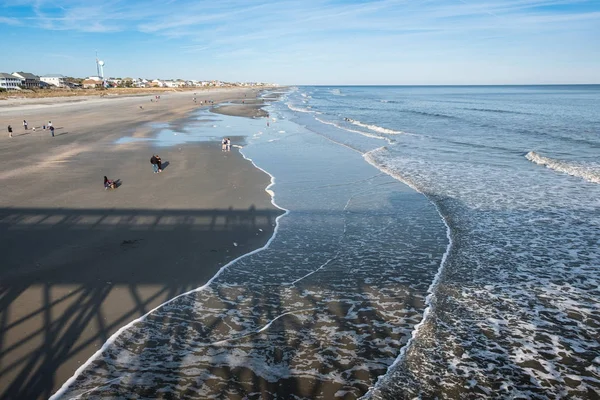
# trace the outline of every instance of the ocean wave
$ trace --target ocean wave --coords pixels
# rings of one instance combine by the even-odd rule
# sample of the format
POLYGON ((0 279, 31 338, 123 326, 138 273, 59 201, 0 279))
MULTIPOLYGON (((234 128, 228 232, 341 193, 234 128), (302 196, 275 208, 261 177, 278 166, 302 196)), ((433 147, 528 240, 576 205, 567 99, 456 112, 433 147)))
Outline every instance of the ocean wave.
POLYGON ((509 110, 494 109, 478 108, 465 108, 465 110, 468 110, 485 112, 513 114, 518 114, 529 115, 529 113, 522 112, 509 110))
POLYGON ((399 131, 398 131, 374 125, 362 123, 361 121, 355 120, 346 117, 346 121, 349 122, 354 125, 363 127, 364 128, 377 132, 387 134, 402 134, 405 132, 399 131))
POLYGON ((304 108, 295 107, 289 103, 286 103, 287 106, 290 110, 298 112, 307 113, 315 113, 315 111, 304 108))
POLYGON ((600 164, 595 164, 591 163, 587 164, 577 163, 554 159, 542 156, 534 151, 531 151, 525 155, 527 159, 539 165, 545 166, 555 171, 565 173, 569 175, 581 178, 593 183, 600 183, 600 164))
POLYGON ((362 135, 367 137, 374 138, 382 140, 387 140, 387 138, 380 136, 361 131, 351 129, 341 126, 340 125, 336 123, 323 120, 317 117, 315 117, 316 120, 324 124, 334 126, 337 128, 362 135))
POLYGON ((330 93, 337 96, 344 96, 340 90, 341 89, 332 89, 330 93))
POLYGON ((410 113, 419 115, 435 117, 442 118, 453 119, 457 119, 457 117, 455 116, 437 113, 421 111, 413 110, 399 110, 402 112, 410 113))

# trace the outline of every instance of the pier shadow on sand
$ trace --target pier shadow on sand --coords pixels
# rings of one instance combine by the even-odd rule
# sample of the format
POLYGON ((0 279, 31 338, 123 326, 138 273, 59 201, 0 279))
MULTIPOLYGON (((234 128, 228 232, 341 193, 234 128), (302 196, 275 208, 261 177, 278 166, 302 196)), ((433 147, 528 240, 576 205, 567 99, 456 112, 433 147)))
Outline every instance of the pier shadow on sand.
POLYGON ((226 263, 266 243, 281 212, 277 210, 257 210, 253 207, 247 210, 222 209, 208 210, 159 210, 0 208, 0 251, 3 256, 0 265, 0 399, 46 399, 119 328, 177 295, 203 285, 226 263))

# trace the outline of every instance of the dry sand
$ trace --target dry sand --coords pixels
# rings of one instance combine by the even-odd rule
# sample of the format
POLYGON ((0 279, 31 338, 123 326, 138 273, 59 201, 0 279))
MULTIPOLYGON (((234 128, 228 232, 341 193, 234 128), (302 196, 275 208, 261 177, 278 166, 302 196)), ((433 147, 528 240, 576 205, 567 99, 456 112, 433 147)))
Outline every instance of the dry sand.
MULTIPOLYGON (((159 102, 149 101, 154 96, 93 99, 78 99, 74 102, 54 99, 0 106, 0 123, 6 134, 0 136, 0 252, 0 395, 2 399, 47 398, 120 327, 176 295, 203 285, 227 262, 264 244, 272 234, 275 219, 280 213, 271 203, 265 189, 269 182, 268 176, 256 169, 237 152, 221 153, 219 145, 188 145, 159 149, 166 168, 161 174, 153 174, 149 159, 156 150, 147 143, 115 145, 113 141, 123 136, 146 136, 152 133, 146 122, 176 121, 201 105, 199 100, 228 101, 255 98, 257 91, 231 89, 207 92, 162 94, 159 102), (47 130, 25 131, 21 124, 23 119, 28 120, 30 128, 52 121, 56 129, 54 139, 47 130), (119 189, 105 191, 102 186, 102 175, 122 181, 119 189), (13 125, 15 137, 8 139, 7 124, 13 125)), ((236 106, 238 115, 259 116, 261 110, 253 105, 236 106)))

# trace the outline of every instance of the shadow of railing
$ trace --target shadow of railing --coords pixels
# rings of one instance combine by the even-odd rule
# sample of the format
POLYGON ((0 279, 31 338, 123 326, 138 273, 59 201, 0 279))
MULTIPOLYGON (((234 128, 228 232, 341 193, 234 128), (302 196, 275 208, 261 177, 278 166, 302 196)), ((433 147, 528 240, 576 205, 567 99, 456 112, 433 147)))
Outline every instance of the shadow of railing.
POLYGON ((120 327, 169 299, 205 283, 227 262, 264 244, 272 233, 279 210, 258 210, 252 207, 247 210, 222 209, 206 210, 8 208, 0 208, 0 251, 2 255, 0 266, 0 399, 47 398, 120 327))

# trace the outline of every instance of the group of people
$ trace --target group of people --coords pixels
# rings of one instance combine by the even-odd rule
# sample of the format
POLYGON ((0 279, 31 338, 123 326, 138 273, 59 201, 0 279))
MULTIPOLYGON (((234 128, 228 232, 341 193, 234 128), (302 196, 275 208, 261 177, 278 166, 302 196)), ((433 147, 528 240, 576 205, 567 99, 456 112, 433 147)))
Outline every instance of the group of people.
MULTIPOLYGON (((42 128, 44 130, 48 129, 50 132, 52 137, 54 137, 54 129, 55 129, 52 123, 52 121, 48 121, 48 125, 43 125, 42 128)), ((8 134, 11 139, 13 136, 13 129, 11 125, 9 124, 7 128, 8 134)), ((25 120, 23 120, 23 124, 24 130, 28 130, 28 122, 25 120)), ((36 131, 36 127, 33 127, 32 131, 36 131)))
POLYGON ((151 164, 152 164, 154 173, 158 173, 162 172, 162 161, 158 154, 153 154, 153 155, 150 160, 151 164))
POLYGON ((223 138, 221 143, 222 145, 222 151, 230 151, 231 149, 231 142, 230 138, 223 138))

